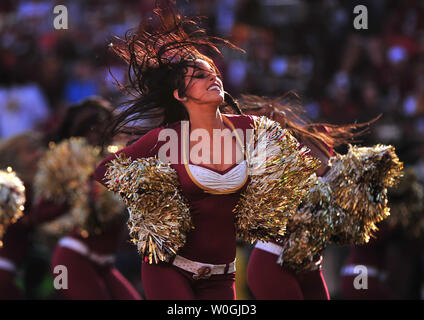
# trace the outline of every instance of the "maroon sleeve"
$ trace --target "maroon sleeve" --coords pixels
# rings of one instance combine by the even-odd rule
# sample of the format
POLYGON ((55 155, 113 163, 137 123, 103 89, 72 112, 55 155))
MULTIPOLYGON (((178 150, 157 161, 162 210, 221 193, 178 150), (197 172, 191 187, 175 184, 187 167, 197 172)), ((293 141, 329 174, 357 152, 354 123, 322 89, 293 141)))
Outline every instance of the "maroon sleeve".
POLYGON ((243 114, 242 115, 226 114, 225 113, 225 117, 232 122, 235 127, 235 128, 239 128, 244 130, 249 129, 253 129, 254 127, 254 119, 259 117, 256 116, 243 114))
MULTIPOLYGON (((326 133, 330 133, 330 129, 326 126, 325 125, 321 125, 316 127, 319 132, 326 133)), ((331 145, 329 145, 325 144, 325 147, 329 153, 330 154, 333 156, 334 156, 334 151, 332 143, 331 145)))
POLYGON ((123 152, 128 157, 134 160, 134 159, 147 157, 154 156, 157 152, 158 140, 158 136, 160 131, 162 127, 151 130, 135 142, 129 146, 119 151, 103 160, 97 167, 94 172, 94 179, 98 182, 102 184, 106 187, 106 181, 104 179, 105 174, 107 169, 106 164, 115 158, 115 156, 123 152))

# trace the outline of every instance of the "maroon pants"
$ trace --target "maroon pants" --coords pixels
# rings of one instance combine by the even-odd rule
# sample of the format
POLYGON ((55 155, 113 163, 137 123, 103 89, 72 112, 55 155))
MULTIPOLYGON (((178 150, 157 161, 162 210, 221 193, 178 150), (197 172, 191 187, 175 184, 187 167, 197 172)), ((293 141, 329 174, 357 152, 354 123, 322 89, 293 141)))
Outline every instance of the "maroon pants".
POLYGON ((193 274, 167 263, 160 263, 155 265, 142 262, 142 283, 146 298, 150 300, 236 300, 235 285, 235 274, 214 275, 207 279, 193 279, 193 274))
POLYGON ((0 300, 20 300, 25 299, 24 293, 17 286, 15 282, 15 273, 5 270, 0 269, 0 300))
POLYGON ((260 249, 254 248, 251 254, 248 265, 248 284, 251 291, 255 298, 259 300, 328 300, 330 299, 326 285, 321 270, 307 272, 300 274, 296 274, 277 264, 277 256, 273 254, 260 249))
MULTIPOLYGON (((65 299, 76 300, 140 300, 141 297, 128 281, 123 277, 115 267, 111 266, 100 266, 94 263, 84 256, 67 248, 58 246, 55 250, 52 261, 52 270, 58 265, 66 266, 68 278, 68 289, 60 289, 61 294, 65 299)), ((60 275, 52 273, 54 278, 60 275)))

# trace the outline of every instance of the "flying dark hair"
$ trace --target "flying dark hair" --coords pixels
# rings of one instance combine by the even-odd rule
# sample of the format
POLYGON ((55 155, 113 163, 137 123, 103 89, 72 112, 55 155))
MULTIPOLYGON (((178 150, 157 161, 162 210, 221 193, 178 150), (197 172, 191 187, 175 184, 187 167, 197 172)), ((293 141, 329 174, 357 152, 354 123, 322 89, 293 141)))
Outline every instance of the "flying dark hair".
POLYGON ((269 110, 265 115, 274 120, 279 120, 280 124, 291 132, 303 144, 307 139, 315 145, 328 156, 332 156, 332 148, 351 143, 358 142, 357 138, 369 131, 369 126, 378 120, 381 115, 367 122, 353 124, 337 125, 326 123, 314 123, 308 119, 305 109, 301 106, 301 98, 295 91, 290 91, 282 96, 274 98, 262 97, 254 95, 242 95, 238 102, 242 111, 248 113, 250 111, 269 110), (283 116, 278 119, 274 116, 278 113, 283 116))
MULTIPOLYGON (((198 18, 188 18, 177 13, 172 3, 166 0, 163 6, 157 0, 155 8, 150 16, 141 22, 138 28, 128 30, 123 39, 115 36, 109 47, 111 51, 128 65, 128 85, 123 85, 115 79, 116 83, 125 94, 134 97, 125 102, 124 106, 120 106, 119 112, 108 129, 106 135, 113 136, 122 133, 133 135, 142 135, 152 128, 183 120, 187 120, 189 116, 183 104, 174 98, 173 92, 177 89, 180 97, 185 97, 186 88, 184 77, 190 67, 196 69, 200 68, 195 64, 195 59, 202 59, 209 63, 219 77, 220 73, 210 56, 222 53, 217 47, 225 46, 235 49, 241 50, 230 42, 220 38, 208 36, 200 26, 198 18)), ((225 92, 225 105, 230 107, 236 114, 241 112, 231 95, 225 92)))

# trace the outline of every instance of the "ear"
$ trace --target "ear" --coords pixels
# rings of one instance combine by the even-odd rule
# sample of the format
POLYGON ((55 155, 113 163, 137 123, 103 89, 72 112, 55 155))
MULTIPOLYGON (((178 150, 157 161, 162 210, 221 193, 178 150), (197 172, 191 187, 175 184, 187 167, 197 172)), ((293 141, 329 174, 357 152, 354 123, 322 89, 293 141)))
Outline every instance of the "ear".
POLYGON ((185 97, 182 98, 179 96, 178 89, 175 89, 173 92, 174 98, 179 101, 181 102, 186 101, 187 101, 187 98, 185 97))

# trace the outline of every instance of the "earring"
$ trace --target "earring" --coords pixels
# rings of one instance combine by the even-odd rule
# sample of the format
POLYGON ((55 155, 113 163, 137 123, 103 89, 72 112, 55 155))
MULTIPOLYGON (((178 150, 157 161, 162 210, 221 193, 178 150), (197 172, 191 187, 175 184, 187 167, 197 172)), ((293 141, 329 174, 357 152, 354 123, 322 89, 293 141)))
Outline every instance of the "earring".
POLYGON ((185 97, 181 99, 183 100, 181 101, 187 101, 187 98, 185 97))

